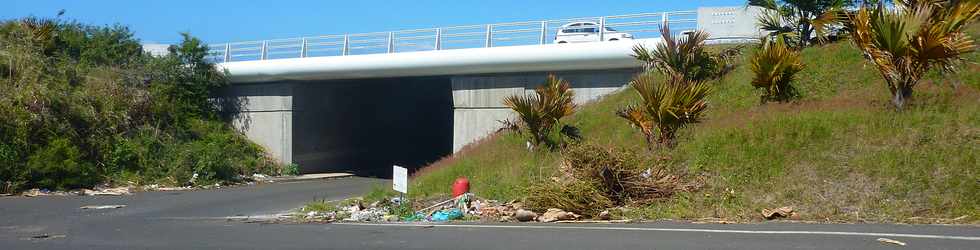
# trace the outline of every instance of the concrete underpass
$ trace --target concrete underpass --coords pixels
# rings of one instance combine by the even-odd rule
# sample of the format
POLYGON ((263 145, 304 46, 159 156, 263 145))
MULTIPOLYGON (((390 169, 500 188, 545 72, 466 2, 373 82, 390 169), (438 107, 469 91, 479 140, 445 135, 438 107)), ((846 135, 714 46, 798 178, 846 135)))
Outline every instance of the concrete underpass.
POLYGON ((582 104, 619 89, 626 84, 638 68, 610 70, 484 74, 447 76, 380 78, 341 80, 298 80, 259 82, 233 85, 224 92, 225 96, 239 99, 242 106, 235 124, 251 139, 267 148, 271 154, 285 163, 298 163, 301 173, 345 172, 363 176, 389 177, 392 165, 405 166, 413 170, 438 160, 498 130, 501 126, 499 121, 513 118, 513 113, 501 102, 506 96, 530 94, 552 73, 570 82, 576 94, 575 102, 582 104))
POLYGON ((390 176, 391 165, 414 167, 423 166, 451 153, 453 124, 451 85, 450 77, 404 77, 400 78, 313 81, 288 81, 256 83, 233 86, 231 92, 247 98, 247 119, 240 123, 248 125, 247 133, 261 144, 271 145, 275 153, 292 157, 288 161, 299 165, 301 173, 348 172, 363 176, 390 176))

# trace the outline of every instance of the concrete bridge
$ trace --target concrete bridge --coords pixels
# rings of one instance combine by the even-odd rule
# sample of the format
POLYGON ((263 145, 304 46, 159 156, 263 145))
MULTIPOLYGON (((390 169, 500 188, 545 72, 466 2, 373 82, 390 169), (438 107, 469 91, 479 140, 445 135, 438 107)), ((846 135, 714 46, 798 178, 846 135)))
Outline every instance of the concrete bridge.
POLYGON ((760 33, 755 26, 758 9, 739 7, 713 7, 686 11, 459 27, 486 27, 482 32, 459 33, 455 27, 381 33, 385 39, 357 39, 373 36, 369 34, 340 35, 339 43, 319 41, 339 36, 327 36, 222 44, 213 47, 212 53, 219 66, 228 71, 233 84, 224 94, 244 100, 245 105, 235 123, 247 136, 266 148, 283 163, 297 163, 303 173, 337 171, 386 176, 394 164, 415 168, 436 161, 497 130, 501 120, 512 118, 514 114, 501 103, 504 97, 515 94, 523 95, 542 83, 548 74, 555 74, 569 81, 576 93, 576 103, 585 103, 622 88, 640 69, 640 64, 630 56, 632 47, 637 44, 653 46, 660 42, 656 32, 660 25, 669 25, 674 32, 701 29, 708 31, 714 43, 754 41, 760 33), (607 32, 599 32, 599 42, 552 44, 560 23, 590 22, 601 30, 631 33, 636 40, 605 41, 602 37, 607 32), (452 47, 455 38, 481 33, 482 45, 452 47), (371 42, 383 43, 382 51, 369 51, 371 42), (422 36, 404 35, 430 30, 433 34, 422 36), (511 28, 526 24, 541 25, 530 29, 511 28), (332 49, 337 54, 318 54, 332 49), (257 49, 242 44, 259 44, 257 49), (417 49, 403 49, 411 45, 417 49))

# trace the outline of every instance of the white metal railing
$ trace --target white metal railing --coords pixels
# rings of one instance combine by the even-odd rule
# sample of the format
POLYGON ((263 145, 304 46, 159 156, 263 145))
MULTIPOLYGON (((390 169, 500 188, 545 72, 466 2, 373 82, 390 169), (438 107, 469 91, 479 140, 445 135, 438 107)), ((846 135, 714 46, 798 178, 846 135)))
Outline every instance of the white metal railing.
POLYGON ((576 28, 598 28, 599 41, 603 41, 608 28, 621 32, 632 34, 634 39, 658 37, 661 24, 669 26, 675 32, 697 29, 697 11, 675 11, 673 12, 645 13, 598 17, 571 18, 551 20, 474 25, 367 33, 318 36, 228 43, 209 45, 209 59, 215 62, 224 62, 349 55, 439 50, 545 44, 555 40, 559 29, 566 24, 576 22, 592 22, 595 26, 580 26, 576 28))

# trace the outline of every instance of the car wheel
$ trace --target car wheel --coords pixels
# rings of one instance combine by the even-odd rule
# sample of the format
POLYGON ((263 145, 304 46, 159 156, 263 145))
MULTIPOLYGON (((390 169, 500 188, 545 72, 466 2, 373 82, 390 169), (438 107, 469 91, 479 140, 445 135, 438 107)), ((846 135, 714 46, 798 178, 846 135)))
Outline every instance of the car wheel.
POLYGON ((564 41, 559 41, 558 44, 565 44, 568 42, 564 41))
POLYGON ((612 38, 614 39, 610 39, 609 41, 617 41, 620 39, 612 38))

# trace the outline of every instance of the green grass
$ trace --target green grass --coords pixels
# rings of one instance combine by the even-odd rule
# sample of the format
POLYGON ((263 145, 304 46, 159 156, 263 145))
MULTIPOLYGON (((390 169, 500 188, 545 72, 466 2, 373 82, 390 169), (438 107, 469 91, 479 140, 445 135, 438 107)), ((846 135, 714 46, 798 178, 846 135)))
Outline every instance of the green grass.
MULTIPOLYGON (((744 221, 758 220, 760 209, 794 205, 803 220, 865 222, 926 222, 980 223, 980 95, 979 53, 966 55, 967 63, 955 74, 930 74, 916 89, 913 107, 896 113, 889 104, 889 93, 876 68, 865 61, 854 46, 847 41, 806 49, 802 53, 806 67, 794 83, 803 96, 798 102, 784 104, 759 104, 761 91, 750 86, 751 73, 745 63, 751 51, 746 52, 738 69, 716 83, 706 120, 679 132, 678 147, 668 150, 647 153, 668 155, 669 168, 706 176, 706 186, 697 192, 681 194, 667 201, 628 210, 627 216, 648 218, 693 219, 712 217, 744 221), (969 217, 956 221, 938 221, 965 215, 969 217)), ((519 199, 525 196, 524 190, 530 183, 550 180, 562 159, 559 152, 527 152, 523 139, 511 133, 501 133, 423 170, 412 179, 410 196, 427 197, 448 194, 454 178, 468 176, 473 192, 483 197, 502 200, 519 199)), ((632 89, 613 94, 579 109, 577 113, 566 121, 580 128, 586 140, 602 145, 646 151, 642 135, 613 113, 626 104, 637 101, 632 89)), ((980 25, 972 25, 969 31, 977 38, 980 25)))

